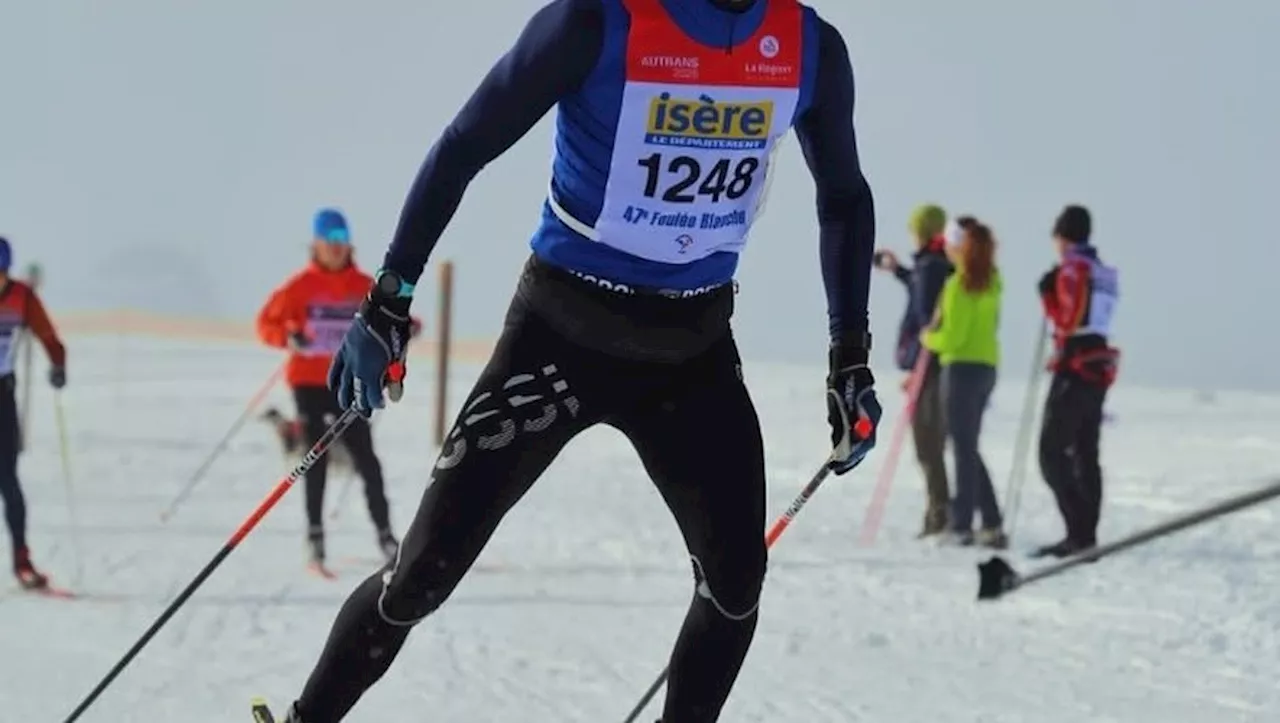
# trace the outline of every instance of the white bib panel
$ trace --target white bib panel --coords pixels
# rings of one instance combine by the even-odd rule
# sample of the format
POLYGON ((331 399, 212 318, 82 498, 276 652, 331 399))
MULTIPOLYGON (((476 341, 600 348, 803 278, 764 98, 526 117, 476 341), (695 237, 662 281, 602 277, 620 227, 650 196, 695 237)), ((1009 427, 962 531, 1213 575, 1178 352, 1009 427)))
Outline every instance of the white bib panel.
POLYGON ((797 89, 724 87, 684 87, 632 82, 626 86, 602 212, 594 228, 600 242, 635 256, 667 263, 689 263, 718 252, 739 252, 744 248, 750 228, 761 209, 774 153, 790 127, 798 99, 797 89))

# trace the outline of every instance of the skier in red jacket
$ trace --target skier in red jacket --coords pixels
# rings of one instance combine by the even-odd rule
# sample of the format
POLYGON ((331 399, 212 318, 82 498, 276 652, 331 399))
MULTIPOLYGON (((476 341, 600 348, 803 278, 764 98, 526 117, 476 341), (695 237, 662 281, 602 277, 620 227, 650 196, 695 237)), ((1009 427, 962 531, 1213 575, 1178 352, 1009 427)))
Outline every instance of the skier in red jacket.
MULTIPOLYGON (((257 316, 257 334, 266 345, 290 350, 285 377, 295 399, 304 443, 308 447, 316 442, 340 413, 335 394, 326 387, 328 369, 357 309, 374 280, 355 264, 348 226, 344 215, 335 209, 321 209, 314 218, 311 260, 272 293, 257 316)), ((362 477, 368 509, 376 530, 377 543, 388 561, 394 559, 398 546, 391 527, 381 464, 374 450, 370 426, 363 420, 357 420, 342 438, 358 476, 362 477)), ((323 577, 333 576, 326 564, 323 521, 323 505, 328 467, 328 457, 321 457, 307 473, 304 493, 308 527, 309 569, 323 577)), ((415 319, 412 331, 415 335, 420 327, 415 319)))
POLYGON ((1061 261, 1041 278, 1039 290, 1045 315, 1053 330, 1055 353, 1050 365, 1053 378, 1045 405, 1039 445, 1039 458, 1042 475, 1054 494, 1067 530, 1064 540, 1038 549, 1037 556, 1065 557, 1095 546, 1102 499, 1102 477, 1099 459, 1099 445, 1105 397, 1116 376, 1120 352, 1109 344, 1110 329, 1119 295, 1118 271, 1100 260, 1090 240, 1093 224, 1087 208, 1072 204, 1063 209, 1054 226, 1053 235, 1061 261))
POLYGON ((66 351, 41 301, 30 286, 9 276, 12 254, 9 242, 0 236, 0 496, 3 500, 6 521, 12 544, 14 573, 23 589, 40 589, 48 586, 48 578, 33 565, 26 541, 26 507, 17 472, 21 435, 15 397, 16 384, 14 358, 20 334, 26 329, 42 344, 50 361, 49 383, 59 390, 66 384, 66 351))

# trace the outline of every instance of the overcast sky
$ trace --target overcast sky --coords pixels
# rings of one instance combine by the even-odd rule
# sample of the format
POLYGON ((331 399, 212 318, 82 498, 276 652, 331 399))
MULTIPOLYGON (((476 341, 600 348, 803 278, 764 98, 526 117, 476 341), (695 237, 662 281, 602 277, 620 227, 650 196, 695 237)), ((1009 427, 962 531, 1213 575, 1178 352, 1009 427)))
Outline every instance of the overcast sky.
MULTIPOLYGON (((48 268, 47 299, 57 312, 121 306, 249 319, 273 285, 303 262, 314 208, 333 203, 348 211, 363 264, 377 265, 415 170, 433 139, 540 2, 534 0, 338 2, 334 0, 111 0, 17 0, 0 4, 0 233, 12 238, 19 266, 38 259, 48 268)), ((1008 377, 1025 377, 1036 321, 1035 281, 1052 261, 1047 229, 1063 203, 1082 202, 1094 209, 1097 245, 1121 270, 1122 294, 1115 339, 1125 350, 1124 378, 1136 384, 1280 389, 1271 295, 1280 242, 1270 213, 1276 203, 1280 3, 1269 0, 1084 0, 1071 3, 1007 0, 857 2, 818 0, 816 8, 846 35, 860 91, 856 119, 865 168, 876 195, 880 245, 906 250, 905 214, 922 199, 985 218, 997 231, 1007 287, 1003 332, 1008 377)), ((779 176, 741 268, 737 327, 746 356, 825 363, 825 310, 818 272, 811 182, 794 142, 784 149, 779 176)), ((551 123, 545 121, 475 182, 434 258, 458 263, 457 328, 459 336, 491 337, 500 323, 546 188, 551 123)), ((905 295, 893 279, 879 275, 872 287, 872 314, 884 368, 905 295)), ((435 289, 433 268, 417 311, 431 317, 435 289)))

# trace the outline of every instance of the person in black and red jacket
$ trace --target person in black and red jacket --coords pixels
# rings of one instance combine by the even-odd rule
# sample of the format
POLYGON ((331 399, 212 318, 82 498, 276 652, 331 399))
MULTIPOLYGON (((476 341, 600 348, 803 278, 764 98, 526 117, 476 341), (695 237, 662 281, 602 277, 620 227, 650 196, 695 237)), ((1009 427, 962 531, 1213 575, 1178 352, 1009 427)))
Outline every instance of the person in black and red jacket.
POLYGON ((1102 477, 1099 459, 1099 446, 1105 397, 1116 376, 1120 352, 1109 343, 1110 328, 1119 296, 1118 270, 1102 262, 1090 240, 1093 225, 1089 211, 1083 206, 1069 205, 1059 214, 1052 231, 1061 261, 1040 279, 1039 291, 1045 315, 1052 327, 1055 353, 1048 369, 1053 376, 1045 406, 1039 444, 1039 459, 1042 475, 1055 496, 1066 527, 1065 539, 1037 550, 1037 556, 1065 557, 1095 546, 1102 501, 1102 477))
MULTIPOLYGON (((932 324, 938 298, 954 267, 945 253, 944 232, 948 223, 945 209, 933 204, 924 204, 912 211, 908 225, 916 247, 911 266, 905 266, 889 249, 876 251, 874 260, 876 268, 893 274, 908 289, 909 301, 901 321, 894 359, 901 371, 913 372, 921 350, 919 339, 921 331, 932 324)), ((931 358, 925 366, 912 420, 912 429, 917 458, 925 478, 927 498, 920 539, 947 531, 950 494, 945 455, 948 434, 941 381, 941 367, 936 358, 931 358)), ((909 376, 903 388, 907 389, 911 380, 909 376)))

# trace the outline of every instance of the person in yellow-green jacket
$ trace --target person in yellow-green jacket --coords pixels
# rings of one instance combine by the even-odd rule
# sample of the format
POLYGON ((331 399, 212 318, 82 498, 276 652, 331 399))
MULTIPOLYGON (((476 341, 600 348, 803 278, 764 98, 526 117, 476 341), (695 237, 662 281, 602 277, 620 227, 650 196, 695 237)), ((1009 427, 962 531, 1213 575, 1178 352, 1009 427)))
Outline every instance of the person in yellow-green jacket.
POLYGON ((1003 283, 995 263, 995 240, 991 229, 971 217, 960 217, 948 228, 946 249, 956 268, 941 292, 933 324, 920 334, 923 346, 936 354, 942 366, 942 382, 948 429, 954 457, 954 494, 951 500, 948 532, 942 539, 942 543, 966 546, 975 544, 1000 549, 1008 545, 1002 526, 1002 518, 994 487, 979 449, 982 418, 995 385, 1000 357, 998 334, 1003 283), (975 511, 980 511, 982 524, 976 535, 973 530, 975 511))

